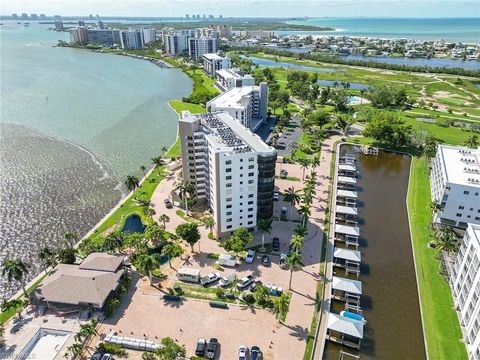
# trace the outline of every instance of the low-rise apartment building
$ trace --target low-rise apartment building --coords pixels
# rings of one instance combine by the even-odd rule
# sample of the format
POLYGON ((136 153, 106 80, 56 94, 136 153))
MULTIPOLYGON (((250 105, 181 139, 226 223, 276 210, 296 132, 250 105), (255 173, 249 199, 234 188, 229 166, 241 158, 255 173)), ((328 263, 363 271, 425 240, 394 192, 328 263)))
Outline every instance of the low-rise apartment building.
POLYGON ((467 348, 468 354, 470 360, 480 360, 480 225, 469 224, 466 231, 457 255, 450 279, 454 301, 459 317, 467 348))
POLYGON ((432 161, 431 165, 430 180, 432 200, 438 201, 441 205, 442 209, 437 216, 437 222, 447 225, 462 228, 466 228, 468 223, 480 224, 480 149, 473 149, 462 147, 443 145, 439 145, 436 156, 432 161))
POLYGON ((233 88, 207 102, 206 106, 209 112, 226 112, 239 121, 242 125, 251 130, 254 131, 267 119, 268 99, 268 85, 262 82, 257 86, 246 86, 233 88))
POLYGON ((230 69, 231 65, 231 58, 228 56, 223 56, 218 53, 208 53, 202 55, 203 63, 203 68, 206 73, 211 77, 215 77, 217 71, 224 69, 230 69))
POLYGON ((275 181, 275 165, 277 156, 274 148, 265 144, 260 137, 243 126, 226 112, 193 115, 185 110, 179 120, 179 131, 182 153, 183 181, 192 183, 196 190, 196 197, 206 202, 212 212, 215 222, 217 237, 228 236, 235 230, 241 227, 253 229, 257 223, 257 218, 271 218, 273 214, 273 196, 275 181))
POLYGON ((251 86, 255 86, 255 79, 250 75, 245 75, 238 69, 222 69, 215 72, 216 86, 222 91, 227 91, 231 89, 236 87, 251 86))

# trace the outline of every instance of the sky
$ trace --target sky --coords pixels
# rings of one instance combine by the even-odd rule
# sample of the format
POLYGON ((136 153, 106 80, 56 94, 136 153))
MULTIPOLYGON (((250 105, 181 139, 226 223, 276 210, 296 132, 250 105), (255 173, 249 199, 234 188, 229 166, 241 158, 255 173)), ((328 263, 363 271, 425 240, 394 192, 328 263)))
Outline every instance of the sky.
POLYGON ((480 17, 480 0, 225 0, 221 1, 205 0, 0 0, 0 14, 7 15, 14 13, 44 13, 48 15, 58 14, 65 16, 96 14, 103 16, 140 16, 163 17, 178 17, 187 14, 210 14, 217 16, 221 14, 225 17, 353 17, 361 16, 380 17, 480 17))

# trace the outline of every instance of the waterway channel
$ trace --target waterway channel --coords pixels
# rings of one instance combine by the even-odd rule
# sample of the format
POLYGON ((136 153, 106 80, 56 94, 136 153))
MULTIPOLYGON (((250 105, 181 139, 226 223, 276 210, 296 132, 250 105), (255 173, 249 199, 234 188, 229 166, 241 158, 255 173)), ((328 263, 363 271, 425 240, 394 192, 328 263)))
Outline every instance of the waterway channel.
MULTIPOLYGON (((347 347, 327 342, 323 358, 339 360, 339 350, 359 355, 361 359, 425 359, 426 357, 414 263, 409 230, 406 202, 411 158, 407 156, 381 151, 378 156, 368 156, 356 152, 356 163, 359 176, 357 180, 359 225, 360 229, 360 249, 362 256, 360 279, 364 290, 360 301, 364 316, 367 321, 360 353, 347 347)), ((353 146, 344 144, 341 148, 341 157, 346 153, 354 153, 353 146)), ((344 303, 335 302, 332 311, 338 313, 343 309, 344 303)), ((338 276, 344 276, 337 271, 338 276)))

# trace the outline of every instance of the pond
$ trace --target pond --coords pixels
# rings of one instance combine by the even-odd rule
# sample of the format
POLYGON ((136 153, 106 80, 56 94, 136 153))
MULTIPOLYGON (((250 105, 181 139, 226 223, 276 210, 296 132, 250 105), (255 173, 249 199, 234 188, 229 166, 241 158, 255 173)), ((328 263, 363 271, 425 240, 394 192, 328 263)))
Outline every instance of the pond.
MULTIPOLYGON (((339 350, 359 355, 362 360, 369 359, 425 359, 426 357, 418 293, 408 220, 406 202, 411 158, 410 156, 381 151, 378 156, 368 156, 361 153, 356 153, 359 176, 357 180, 359 225, 360 229, 360 250, 362 255, 361 272, 358 280, 362 281, 363 293, 361 299, 363 314, 367 322, 360 352, 327 341, 323 359, 339 360, 339 350)), ((338 313, 343 309, 344 303, 333 301, 332 312, 338 313)), ((352 145, 343 145, 340 154, 354 153, 352 145)))
MULTIPOLYGON (((343 87, 342 82, 343 81, 325 80, 319 80, 318 79, 317 84, 321 86, 339 87, 343 87)), ((370 86, 365 84, 355 83, 348 82, 349 86, 350 85, 349 89, 361 90, 370 88, 370 86)))
POLYGON ((122 231, 134 233, 144 233, 144 229, 145 227, 142 222, 140 216, 136 215, 138 214, 135 214, 128 216, 122 229, 122 231))
POLYGON ((269 67, 280 67, 289 68, 297 70, 308 71, 320 72, 331 73, 337 71, 331 68, 323 68, 300 65, 286 62, 277 61, 247 56, 241 56, 250 59, 254 63, 258 65, 269 67))

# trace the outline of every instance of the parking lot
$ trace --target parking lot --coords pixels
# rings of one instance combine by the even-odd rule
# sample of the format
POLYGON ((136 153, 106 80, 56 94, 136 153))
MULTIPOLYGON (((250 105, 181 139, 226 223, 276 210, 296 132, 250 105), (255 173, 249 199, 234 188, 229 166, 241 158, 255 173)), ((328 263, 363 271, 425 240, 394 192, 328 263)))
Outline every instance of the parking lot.
MULTIPOLYGON (((101 329, 103 333, 115 331, 126 336, 137 337, 147 337, 153 341, 159 342, 162 337, 170 336, 186 346, 188 356, 194 355, 197 338, 204 338, 208 341, 212 337, 217 337, 221 345, 220 359, 235 359, 240 345, 252 346, 257 345, 262 351, 265 359, 289 360, 302 359, 315 305, 315 294, 318 278, 322 232, 319 224, 322 216, 318 213, 320 199, 315 199, 312 209, 312 216, 308 225, 309 232, 305 239, 303 269, 293 273, 292 289, 288 290, 290 272, 278 266, 279 254, 288 252, 289 241, 298 222, 273 221, 271 234, 266 235, 266 243, 271 243, 272 237, 279 237, 281 246, 279 253, 270 254, 271 266, 264 266, 261 262, 261 254, 257 252, 255 261, 251 264, 242 263, 234 269, 226 268, 219 271, 214 269, 215 260, 208 257, 208 253, 224 253, 216 240, 208 240, 206 228, 200 227, 202 238, 199 246, 195 246, 195 252, 191 254, 187 266, 201 269, 202 276, 212 272, 220 272, 222 276, 236 271, 239 278, 252 274, 255 280, 276 285, 291 293, 290 307, 285 322, 279 323, 271 311, 233 304, 229 304, 229 309, 219 309, 210 307, 208 301, 188 298, 180 302, 166 302, 161 298, 168 292, 166 287, 172 287, 175 281, 175 272, 164 265, 162 270, 169 275, 169 279, 163 285, 162 289, 151 288, 146 277, 138 281, 115 318, 104 323, 101 329)), ((164 198, 168 197, 175 175, 171 175, 158 188, 152 199, 157 215, 165 213, 171 217, 166 229, 173 232, 177 225, 184 222, 175 212, 178 208, 166 209, 163 202, 164 198)), ((283 168, 287 169, 289 176, 302 178, 299 166, 292 164, 278 164, 277 173, 283 168)), ((301 190, 301 181, 279 180, 275 181, 279 191, 283 191, 291 186, 301 190)), ((282 198, 274 203, 276 215, 283 206, 290 207, 282 198)), ((252 246, 261 245, 261 234, 256 232, 252 246)), ((173 261, 173 266, 177 269, 183 265, 184 260, 178 258, 173 261)), ((324 193, 320 186, 317 190, 317 197, 323 198, 324 193)), ((294 210, 293 218, 299 220, 299 214, 294 210)), ((132 353, 132 358, 140 357, 141 353, 132 353)))

